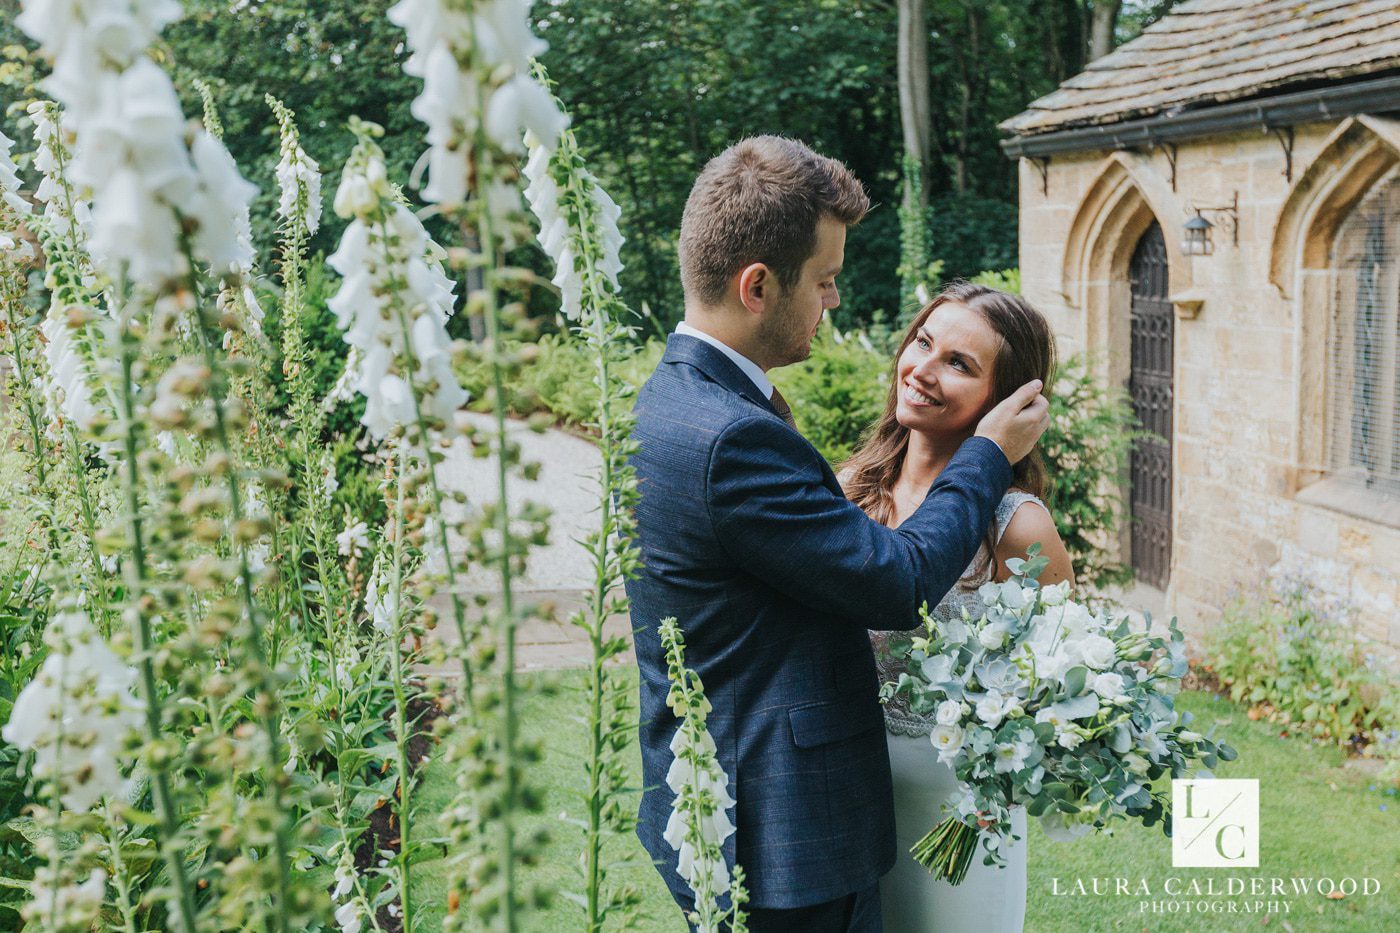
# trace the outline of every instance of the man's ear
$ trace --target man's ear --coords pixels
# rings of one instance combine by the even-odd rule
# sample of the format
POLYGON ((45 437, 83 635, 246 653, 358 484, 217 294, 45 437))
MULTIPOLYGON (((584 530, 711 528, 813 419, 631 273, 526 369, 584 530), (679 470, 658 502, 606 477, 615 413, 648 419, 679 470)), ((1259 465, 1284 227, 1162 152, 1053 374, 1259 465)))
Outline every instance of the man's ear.
POLYGON ((766 264, 760 262, 751 264, 743 268, 738 275, 738 287, 739 299, 748 311, 755 314, 761 313, 768 308, 776 297, 777 284, 775 276, 766 264))

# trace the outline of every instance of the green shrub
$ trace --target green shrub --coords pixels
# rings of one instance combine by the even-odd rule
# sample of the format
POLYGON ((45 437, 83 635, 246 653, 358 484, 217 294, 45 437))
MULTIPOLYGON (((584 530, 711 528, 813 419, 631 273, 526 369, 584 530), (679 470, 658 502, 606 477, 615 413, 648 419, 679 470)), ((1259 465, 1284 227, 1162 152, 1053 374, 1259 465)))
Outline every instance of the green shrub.
POLYGON ((882 412, 889 384, 890 358, 869 348, 856 337, 839 339, 833 328, 823 327, 813 343, 811 355, 802 363, 776 370, 769 374, 791 407, 802 433, 834 467, 855 452, 863 435, 882 412))
MULTIPOLYGON (((586 429, 597 405, 596 358, 583 342, 566 334, 549 334, 535 342, 536 361, 521 372, 522 381, 508 387, 508 410, 519 416, 542 413, 551 414, 561 426, 586 429)), ((664 351, 664 343, 656 338, 630 349, 614 365, 614 369, 625 382, 638 388, 654 370, 664 351)), ((471 398, 469 405, 475 411, 489 411, 492 404, 489 365, 472 352, 456 364, 455 371, 471 398)))
POLYGON ((1050 401, 1050 424, 1039 444, 1051 483, 1045 500, 1074 565, 1077 583, 1094 589, 1127 582, 1132 576, 1131 569, 1113 559, 1110 543, 1123 517, 1120 479, 1136 436, 1136 422, 1124 391, 1104 386, 1091 373, 1084 358, 1076 356, 1061 362, 1050 401))
POLYGON ((1207 670, 1213 673, 1232 700, 1249 706, 1251 718, 1262 718, 1288 727, 1288 731, 1391 760, 1387 775, 1400 782, 1400 743, 1396 742, 1400 719, 1400 699, 1392 688, 1393 674, 1381 667, 1350 628, 1351 609, 1344 605, 1330 605, 1305 581, 1290 579, 1272 583, 1253 595, 1235 600, 1225 609, 1222 620, 1206 640, 1207 670))
POLYGON ((1367 737, 1378 724, 1374 715, 1384 684, 1379 674, 1366 663, 1363 647, 1350 632, 1346 610, 1326 607, 1318 594, 1304 582, 1292 580, 1270 585, 1252 597, 1236 599, 1224 611, 1221 623, 1210 635, 1207 646, 1210 668, 1234 700, 1258 709, 1260 715, 1318 738, 1345 744, 1357 737, 1367 737))
POLYGON ((999 271, 988 270, 980 273, 968 280, 974 284, 983 285, 1017 295, 1021 294, 1021 276, 1019 268, 1011 268, 999 271))

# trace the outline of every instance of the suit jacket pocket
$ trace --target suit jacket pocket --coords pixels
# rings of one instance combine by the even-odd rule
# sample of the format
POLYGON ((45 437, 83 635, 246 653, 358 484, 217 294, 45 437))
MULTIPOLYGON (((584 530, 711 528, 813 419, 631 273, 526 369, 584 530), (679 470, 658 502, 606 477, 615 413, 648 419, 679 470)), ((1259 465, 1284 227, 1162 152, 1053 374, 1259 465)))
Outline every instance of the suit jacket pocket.
POLYGON ((848 739, 873 729, 883 727, 883 714, 879 705, 870 703, 832 702, 820 702, 807 704, 789 709, 789 719, 795 744, 801 748, 811 748, 848 739))

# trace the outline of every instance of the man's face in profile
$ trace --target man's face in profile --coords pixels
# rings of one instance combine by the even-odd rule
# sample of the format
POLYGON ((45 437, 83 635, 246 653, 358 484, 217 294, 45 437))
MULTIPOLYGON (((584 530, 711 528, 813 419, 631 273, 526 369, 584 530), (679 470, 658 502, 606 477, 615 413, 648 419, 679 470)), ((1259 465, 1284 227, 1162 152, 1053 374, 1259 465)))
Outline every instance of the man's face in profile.
POLYGON ((824 217, 818 223, 815 251, 804 264, 797 280, 791 289, 783 290, 779 303, 764 318, 760 333, 763 346, 770 348, 774 368, 806 360, 824 312, 838 306, 840 301, 836 281, 844 261, 846 226, 838 221, 824 217))

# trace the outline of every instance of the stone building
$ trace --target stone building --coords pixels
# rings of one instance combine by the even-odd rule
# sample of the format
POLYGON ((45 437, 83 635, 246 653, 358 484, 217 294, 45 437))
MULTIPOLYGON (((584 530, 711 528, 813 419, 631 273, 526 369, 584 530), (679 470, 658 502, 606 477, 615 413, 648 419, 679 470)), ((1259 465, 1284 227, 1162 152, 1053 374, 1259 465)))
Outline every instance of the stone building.
POLYGON ((1150 437, 1136 447, 1124 494, 1135 519, 1120 545, 1152 597, 1197 634, 1216 620, 1232 593, 1270 574, 1298 573, 1356 607, 1360 633, 1395 650, 1400 647, 1400 122, 1400 3, 1388 0, 1190 0, 1133 40, 1003 124, 1006 154, 1020 161, 1020 266, 1025 294, 1049 315, 1065 353, 1087 351, 1106 380, 1127 387, 1150 437))

